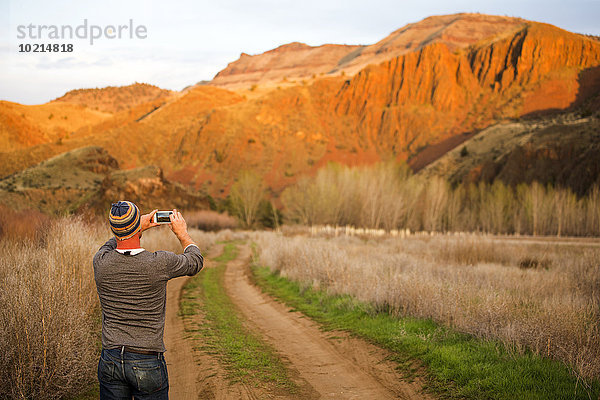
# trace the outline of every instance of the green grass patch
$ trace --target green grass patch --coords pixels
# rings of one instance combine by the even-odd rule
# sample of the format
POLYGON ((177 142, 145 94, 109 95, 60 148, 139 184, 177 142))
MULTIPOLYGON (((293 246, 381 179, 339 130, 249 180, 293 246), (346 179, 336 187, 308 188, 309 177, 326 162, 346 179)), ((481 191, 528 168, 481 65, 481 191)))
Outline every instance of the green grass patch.
POLYGON ((71 400, 95 400, 99 398, 100 394, 99 384, 100 383, 96 382, 94 384, 90 386, 85 389, 82 389, 82 392, 72 398, 71 400))
POLYGON ((442 397, 478 399, 598 399, 600 392, 600 383, 595 380, 587 390, 570 372, 564 364, 540 357, 532 353, 520 354, 507 350, 501 343, 481 340, 446 328, 431 321, 406 317, 402 318, 395 317, 385 312, 379 312, 371 305, 360 302, 348 295, 330 295, 282 277, 265 267, 252 266, 254 281, 266 292, 322 324, 325 329, 347 331, 391 351, 401 370, 409 377, 424 366, 428 389, 442 397))
POLYGON ((226 264, 237 257, 238 251, 234 241, 225 244, 223 253, 212 260, 218 263, 217 267, 206 268, 194 277, 184 286, 182 300, 180 304, 180 315, 184 317, 186 330, 201 349, 215 355, 220 359, 232 380, 264 387, 274 386, 292 393, 298 388, 289 378, 285 367, 276 353, 261 337, 244 326, 236 308, 224 290, 223 283, 226 264), (203 323, 195 322, 193 317, 200 314, 203 323))

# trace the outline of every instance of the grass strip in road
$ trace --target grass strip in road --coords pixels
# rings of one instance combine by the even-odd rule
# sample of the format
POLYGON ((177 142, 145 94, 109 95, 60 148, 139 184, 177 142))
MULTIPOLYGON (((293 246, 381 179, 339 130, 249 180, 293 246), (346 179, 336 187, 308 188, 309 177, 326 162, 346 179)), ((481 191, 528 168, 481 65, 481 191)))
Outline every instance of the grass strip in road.
POLYGON ((186 331, 192 336, 195 346, 216 356, 220 359, 232 380, 266 388, 273 387, 292 393, 296 390, 296 385, 289 378, 285 367, 274 350, 255 333, 251 331, 244 325, 237 309, 226 293, 223 285, 225 269, 228 262, 236 259, 238 252, 235 242, 225 243, 222 255, 211 260, 218 264, 214 267, 206 268, 189 280, 184 287, 179 313, 184 319, 186 331), (201 321, 196 320, 200 315, 201 321))
POLYGON ((596 381, 587 384, 587 388, 571 374, 565 365, 530 353, 520 354, 509 351, 500 343, 478 339, 449 329, 427 320, 404 317, 399 318, 383 312, 377 312, 371 305, 360 302, 348 295, 329 295, 324 291, 314 289, 272 273, 268 267, 252 266, 254 281, 262 290, 317 321, 326 329, 345 330, 391 351, 400 368, 408 377, 419 370, 418 365, 425 365, 428 389, 444 398, 497 399, 599 399, 600 383, 596 381))

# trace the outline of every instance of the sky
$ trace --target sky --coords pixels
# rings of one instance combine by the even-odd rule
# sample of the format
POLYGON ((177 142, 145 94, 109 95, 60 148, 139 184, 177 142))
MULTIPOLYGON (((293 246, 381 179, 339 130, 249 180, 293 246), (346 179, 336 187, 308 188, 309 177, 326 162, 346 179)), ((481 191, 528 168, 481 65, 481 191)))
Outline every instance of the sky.
POLYGON ((211 80, 215 74, 237 59, 241 53, 257 54, 296 40, 313 46, 328 43, 347 44, 373 44, 399 28, 432 15, 472 12, 518 17, 552 24, 573 32, 600 35, 600 0, 454 0, 257 0, 253 1, 231 0, 93 0, 41 0, 0 0, 0 99, 26 104, 41 104, 61 96, 72 89, 127 85, 136 82, 144 82, 177 91, 203 80, 211 80), (26 44, 73 44, 73 52, 18 52, 26 44), (58 37, 49 37, 51 28, 42 27, 58 26, 58 37), (70 26, 78 34, 87 38, 68 37, 70 26), (98 35, 102 29, 101 37, 90 43, 91 33, 98 35), (118 26, 128 25, 121 30, 121 38, 117 38, 118 26), (61 26, 67 26, 64 37, 60 37, 61 26), (133 37, 129 35, 129 25, 134 28, 133 37), (37 38, 39 27, 43 38, 37 38))

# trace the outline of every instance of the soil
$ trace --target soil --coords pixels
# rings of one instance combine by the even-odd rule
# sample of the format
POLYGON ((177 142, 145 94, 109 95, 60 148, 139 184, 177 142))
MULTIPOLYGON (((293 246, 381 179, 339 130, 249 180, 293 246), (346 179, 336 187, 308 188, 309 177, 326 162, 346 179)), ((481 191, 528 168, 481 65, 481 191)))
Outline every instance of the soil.
POLYGON ((193 349, 190 341, 186 339, 183 321, 178 314, 179 302, 183 287, 190 277, 184 276, 172 280, 168 282, 167 291, 167 298, 164 339, 167 350, 165 357, 167 364, 170 386, 170 397, 174 399, 189 399, 196 398, 199 389, 198 384, 198 372, 193 355, 193 349))
MULTIPOLYGON (((169 396, 173 399, 194 399, 199 398, 224 399, 293 398, 305 399, 324 398, 349 399, 420 399, 432 397, 422 393, 422 383, 418 379, 412 382, 405 381, 397 371, 393 362, 389 360, 389 352, 342 332, 322 332, 316 323, 283 305, 261 291, 250 282, 249 269, 250 249, 244 244, 237 259, 228 263, 224 281, 226 291, 247 321, 249 328, 262 334, 264 338, 280 355, 298 389, 296 393, 283 396, 268 390, 229 382, 214 356, 193 348, 185 336, 183 321, 177 315, 181 290, 187 278, 179 278, 169 282, 165 334, 166 354, 171 388, 169 396)), ((205 268, 212 268, 209 261, 205 268)))

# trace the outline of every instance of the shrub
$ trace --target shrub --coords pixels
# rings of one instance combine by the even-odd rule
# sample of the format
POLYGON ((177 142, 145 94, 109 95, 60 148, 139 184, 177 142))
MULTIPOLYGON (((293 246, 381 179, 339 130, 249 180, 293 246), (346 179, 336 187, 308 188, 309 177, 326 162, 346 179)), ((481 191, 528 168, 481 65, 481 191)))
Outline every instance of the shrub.
POLYGON ((224 229, 234 229, 237 225, 237 220, 226 213, 220 213, 210 210, 198 210, 200 211, 188 212, 184 215, 188 226, 205 231, 218 231, 224 229))
POLYGON ((0 240, 21 241, 31 241, 35 242, 43 240, 47 233, 50 222, 50 218, 44 214, 36 210, 28 209, 17 211, 11 209, 3 205, 0 205, 0 240))

